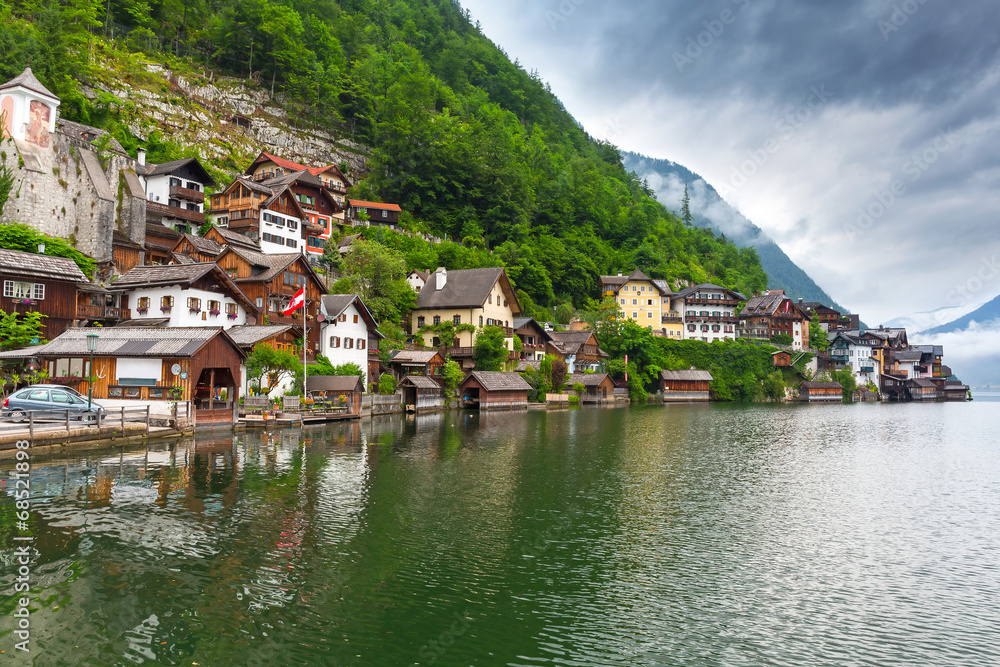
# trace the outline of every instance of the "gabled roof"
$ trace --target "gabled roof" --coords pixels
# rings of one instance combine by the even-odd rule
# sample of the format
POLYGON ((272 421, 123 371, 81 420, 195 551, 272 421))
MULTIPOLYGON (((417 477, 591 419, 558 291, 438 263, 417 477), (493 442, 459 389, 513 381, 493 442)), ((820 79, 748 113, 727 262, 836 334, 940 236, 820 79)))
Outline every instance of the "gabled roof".
POLYGON ((909 382, 910 385, 915 387, 922 388, 937 389, 937 385, 932 382, 931 380, 922 378, 918 378, 916 379, 910 379, 909 382))
POLYGON ((196 263, 194 259, 187 255, 182 253, 171 251, 170 258, 173 264, 180 265, 185 265, 192 264, 196 263))
MULTIPOLYGON (((337 247, 342 249, 349 246, 353 244, 353 242, 359 239, 364 240, 363 234, 358 234, 346 236, 337 242, 337 247)), ((425 281, 427 280, 425 277, 425 281)))
POLYGON ((170 241, 169 245, 172 247, 178 239, 182 238, 183 234, 158 222, 147 222, 146 227, 146 235, 166 239, 170 241))
POLYGON ((330 319, 326 320, 334 327, 336 324, 336 318, 353 304, 368 326, 369 331, 381 338, 385 337, 377 331, 378 324, 371 312, 358 294, 336 294, 334 295, 324 295, 321 300, 323 309, 326 315, 330 319))
POLYGON ((499 282, 514 316, 520 315, 521 309, 503 268, 486 268, 480 269, 453 270, 448 272, 445 286, 441 290, 437 290, 437 271, 433 274, 419 292, 415 309, 467 308, 478 308, 485 304, 495 285, 499 282))
POLYGON ((87 279, 77 265, 72 259, 6 249, 0 249, 0 272, 5 273, 39 277, 54 280, 61 280, 76 283, 85 283, 87 279))
POLYGON ((895 359, 900 362, 919 362, 924 354, 918 350, 907 351, 899 351, 895 353, 895 359))
POLYGON ((800 387, 803 389, 835 389, 842 390, 843 386, 838 382, 803 382, 800 387))
POLYGON ((216 260, 218 261, 228 253, 233 253, 245 260, 253 267, 250 278, 236 278, 237 283, 269 281, 278 275, 293 263, 301 259, 308 275, 320 286, 321 290, 325 291, 323 284, 309 264, 300 253, 267 254, 236 246, 227 246, 216 260))
POLYGON ((431 378, 425 376, 413 375, 408 375, 404 377, 399 386, 407 386, 414 387, 418 389, 441 390, 441 386, 431 378))
POLYGON ((112 242, 113 246, 123 247, 127 247, 134 250, 142 250, 143 248, 141 244, 136 243, 116 229, 112 232, 112 242))
POLYGON ((669 296, 673 293, 666 280, 652 279, 639 269, 635 269, 630 275, 600 276, 601 285, 614 287, 616 292, 628 282, 634 281, 648 282, 655 286, 662 296, 669 296))
POLYGON ((140 166, 138 170, 146 176, 169 175, 184 167, 190 167, 200 173, 198 180, 205 186, 214 186, 216 183, 197 158, 189 157, 158 164, 148 163, 144 167, 140 166))
POLYGON ((181 286, 188 286, 210 274, 225 289, 249 312, 257 312, 257 308, 251 300, 215 262, 203 263, 136 266, 112 284, 112 291, 124 291, 156 287, 181 286))
POLYGON ((35 76, 29 66, 25 68, 23 72, 15 78, 0 85, 0 90, 21 87, 40 95, 45 96, 53 100, 58 102, 60 99, 43 85, 35 76))
POLYGON ((550 332, 551 338, 558 342, 586 344, 593 338, 596 340, 596 336, 592 330, 585 330, 581 331, 574 331, 550 332))
POLYGON ((743 301, 747 300, 745 296, 733 290, 711 283, 703 283, 685 289, 673 295, 677 298, 687 298, 699 291, 706 290, 721 291, 730 295, 738 300, 743 301))
POLYGON ((574 373, 569 376, 566 381, 566 385, 570 387, 574 384, 578 383, 587 387, 594 386, 600 386, 605 380, 609 378, 608 374, 604 373, 574 373))
POLYGON ((463 385, 473 378, 485 391, 529 391, 531 388, 520 374, 513 372, 479 371, 474 371, 463 380, 463 385))
POLYGON ((413 365, 425 365, 431 362, 436 356, 440 356, 439 352, 435 350, 404 350, 396 353, 392 358, 390 364, 413 365))
POLYGON ((236 185, 241 185, 249 190, 263 195, 270 196, 273 194, 273 190, 250 179, 240 176, 239 176, 220 193, 215 194, 228 194, 236 185))
POLYGON ((660 374, 661 379, 668 381, 713 381, 714 379, 710 372, 702 370, 679 370, 673 371, 667 370, 663 370, 660 374))
POLYGON ((176 242, 173 250, 177 252, 177 247, 185 240, 189 242, 199 253, 211 256, 216 257, 222 252, 223 246, 210 239, 196 236, 191 234, 184 234, 182 238, 176 242))
POLYGON ((552 340, 551 332, 546 331, 543 325, 533 318, 527 317, 515 317, 512 322, 512 327, 515 331, 526 326, 530 323, 534 324, 538 331, 540 331, 545 340, 552 340))
POLYGON ((777 314, 789 314, 796 310, 803 318, 809 318, 808 313, 801 307, 784 294, 772 292, 768 294, 755 296, 748 301, 740 314, 740 318, 760 316, 773 316, 777 314))
POLYGON ((349 200, 351 207, 374 208, 401 212, 401 208, 395 204, 384 203, 356 200, 349 200))
POLYGON ((229 334, 236 343, 242 347, 247 348, 251 348, 258 343, 268 340, 295 328, 291 325, 242 325, 233 327, 227 330, 229 334))
POLYGON ((84 357, 90 354, 87 348, 87 335, 96 333, 99 337, 96 355, 106 357, 177 358, 194 357, 210 341, 220 335, 243 357, 247 356, 221 327, 189 327, 167 328, 139 327, 107 327, 98 329, 90 328, 70 328, 47 344, 4 353, 3 358, 50 357, 84 357))

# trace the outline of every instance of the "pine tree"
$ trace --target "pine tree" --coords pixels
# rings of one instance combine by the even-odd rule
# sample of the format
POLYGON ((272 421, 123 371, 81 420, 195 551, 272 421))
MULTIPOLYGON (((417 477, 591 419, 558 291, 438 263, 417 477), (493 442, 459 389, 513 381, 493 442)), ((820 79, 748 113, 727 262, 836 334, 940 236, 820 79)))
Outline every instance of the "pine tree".
POLYGON ((681 215, 682 219, 686 225, 691 226, 693 221, 693 217, 690 210, 690 199, 687 185, 685 185, 684 195, 682 200, 681 215))

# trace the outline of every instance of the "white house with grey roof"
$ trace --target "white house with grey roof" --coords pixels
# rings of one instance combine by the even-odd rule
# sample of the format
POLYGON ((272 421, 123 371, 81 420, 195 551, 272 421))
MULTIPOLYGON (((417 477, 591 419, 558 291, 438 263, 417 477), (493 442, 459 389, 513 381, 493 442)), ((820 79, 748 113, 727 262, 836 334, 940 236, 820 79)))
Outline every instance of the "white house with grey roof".
POLYGON ((214 180, 196 158, 186 158, 159 164, 145 164, 145 151, 140 149, 137 170, 138 174, 145 187, 147 202, 147 219, 151 222, 157 222, 184 234, 197 234, 206 219, 204 211, 205 189, 216 185, 214 180))
POLYGON ((377 330, 377 322, 358 294, 323 295, 321 302, 321 354, 329 359, 335 367, 351 362, 365 371, 366 384, 373 382, 378 378, 379 359, 379 341, 384 337, 377 330))

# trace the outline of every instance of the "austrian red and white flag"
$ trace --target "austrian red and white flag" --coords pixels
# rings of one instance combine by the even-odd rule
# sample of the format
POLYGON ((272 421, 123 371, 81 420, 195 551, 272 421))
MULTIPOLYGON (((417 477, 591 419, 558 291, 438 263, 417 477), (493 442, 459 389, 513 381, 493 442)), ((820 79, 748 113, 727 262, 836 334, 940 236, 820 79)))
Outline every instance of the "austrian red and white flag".
POLYGON ((289 315, 295 312, 296 310, 304 305, 305 298, 304 287, 296 292, 289 305, 286 309, 282 311, 282 315, 289 315))

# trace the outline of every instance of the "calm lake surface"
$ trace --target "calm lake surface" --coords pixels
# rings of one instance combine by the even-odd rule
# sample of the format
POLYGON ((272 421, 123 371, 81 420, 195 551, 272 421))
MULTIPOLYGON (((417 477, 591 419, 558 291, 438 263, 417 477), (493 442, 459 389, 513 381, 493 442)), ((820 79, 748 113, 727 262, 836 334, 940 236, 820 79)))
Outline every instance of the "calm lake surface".
MULTIPOLYGON (((983 394, 972 403, 919 405, 687 405, 487 415, 463 414, 378 418, 353 424, 154 443, 147 449, 110 449, 36 461, 32 474, 37 542, 31 657, 37 665, 912 665, 1000 665, 1000 403, 983 394)), ((2 536, 0 648, 12 655, 13 572, 9 531, 2 536)), ((2 511, 13 512, 12 482, 7 478, 2 511)), ((6 479, 13 462, 0 461, 6 479)))

